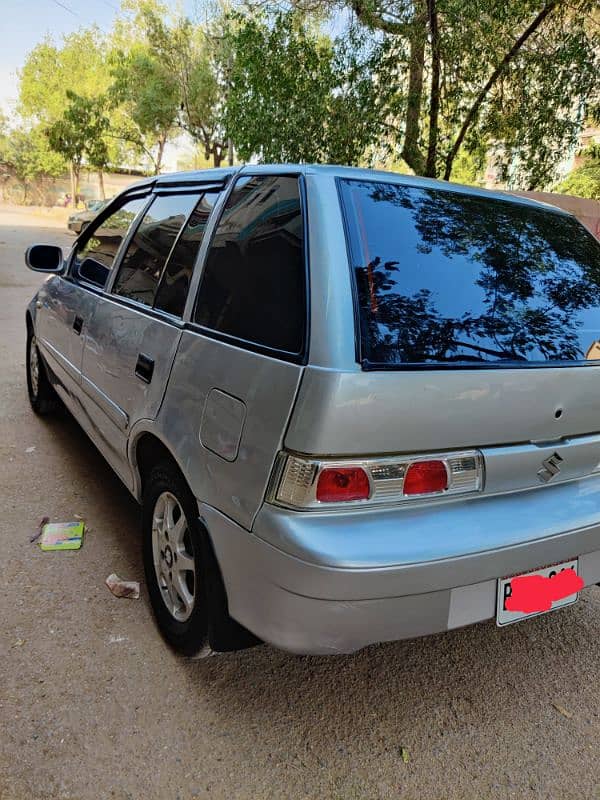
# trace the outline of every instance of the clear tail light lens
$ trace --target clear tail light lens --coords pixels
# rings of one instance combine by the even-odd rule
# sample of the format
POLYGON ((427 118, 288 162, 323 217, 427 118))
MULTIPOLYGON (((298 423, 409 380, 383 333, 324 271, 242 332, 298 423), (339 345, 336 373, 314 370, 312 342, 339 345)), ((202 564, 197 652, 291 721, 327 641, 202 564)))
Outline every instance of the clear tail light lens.
POLYGON ((482 454, 477 450, 456 453, 362 459, 317 459, 285 453, 279 453, 268 492, 268 500, 278 505, 299 510, 333 507, 362 506, 393 504, 440 497, 478 493, 483 489, 484 463, 482 454))

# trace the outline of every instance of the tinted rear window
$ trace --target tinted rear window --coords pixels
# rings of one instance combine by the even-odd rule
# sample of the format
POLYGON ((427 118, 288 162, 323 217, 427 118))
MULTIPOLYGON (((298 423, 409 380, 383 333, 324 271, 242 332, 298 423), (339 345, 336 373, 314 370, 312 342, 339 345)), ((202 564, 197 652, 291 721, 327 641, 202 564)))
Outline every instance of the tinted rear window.
POLYGON ((297 177, 272 175, 239 178, 226 204, 210 247, 201 283, 194 321, 206 328, 246 342, 295 355, 300 354, 304 348, 306 321, 306 277, 300 190, 297 177))
POLYGON ((600 245, 574 218, 524 204, 447 191, 403 186, 389 183, 342 180, 339 184, 347 222, 351 256, 356 284, 360 322, 361 356, 365 366, 453 365, 464 366, 583 361, 600 357, 600 245))
POLYGON ((147 305, 152 306, 160 277, 172 247, 184 223, 198 201, 198 195, 168 195, 155 197, 150 207, 145 214, 129 244, 120 266, 113 289, 114 293, 147 305))
POLYGON ((219 190, 211 189, 203 195, 188 220, 170 256, 160 281, 155 300, 155 307, 177 316, 182 316, 184 310, 194 266, 212 210, 219 195, 219 190))

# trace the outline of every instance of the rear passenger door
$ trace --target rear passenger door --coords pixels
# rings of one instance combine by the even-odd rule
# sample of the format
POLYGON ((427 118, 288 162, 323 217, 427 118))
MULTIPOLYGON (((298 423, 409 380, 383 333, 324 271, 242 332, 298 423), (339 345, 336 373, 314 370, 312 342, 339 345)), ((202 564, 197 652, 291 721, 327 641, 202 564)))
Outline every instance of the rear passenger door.
POLYGON ((181 463, 186 465, 187 477, 197 497, 249 528, 263 499, 272 466, 291 412, 307 354, 308 281, 301 179, 296 175, 265 175, 238 177, 224 206, 207 253, 192 318, 183 334, 158 421, 181 463))
POLYGON ((82 387, 86 397, 89 417, 101 441, 101 449, 128 486, 132 484, 127 457, 127 441, 131 426, 140 419, 153 419, 158 412, 183 326, 181 318, 187 296, 190 278, 203 230, 219 190, 211 189, 154 195, 127 243, 107 292, 98 300, 85 342, 82 371, 82 387))

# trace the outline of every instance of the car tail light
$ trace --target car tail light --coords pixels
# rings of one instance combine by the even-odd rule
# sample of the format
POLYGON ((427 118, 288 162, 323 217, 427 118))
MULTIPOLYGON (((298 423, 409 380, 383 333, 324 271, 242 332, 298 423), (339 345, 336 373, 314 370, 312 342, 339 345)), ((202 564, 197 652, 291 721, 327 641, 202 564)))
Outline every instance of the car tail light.
POLYGON ((448 473, 444 461, 440 460, 430 460, 412 463, 407 470, 404 478, 403 491, 404 495, 418 495, 435 493, 446 491, 448 487, 448 473))
POLYGON ((316 489, 316 499, 320 502, 334 502, 364 500, 368 499, 370 492, 370 485, 367 473, 360 467, 324 467, 319 474, 316 489))
POLYGON ((393 504, 480 492, 483 488, 484 472, 483 456, 478 450, 457 453, 360 459, 318 459, 282 452, 278 456, 268 492, 268 500, 278 505, 299 510, 310 509, 393 504))

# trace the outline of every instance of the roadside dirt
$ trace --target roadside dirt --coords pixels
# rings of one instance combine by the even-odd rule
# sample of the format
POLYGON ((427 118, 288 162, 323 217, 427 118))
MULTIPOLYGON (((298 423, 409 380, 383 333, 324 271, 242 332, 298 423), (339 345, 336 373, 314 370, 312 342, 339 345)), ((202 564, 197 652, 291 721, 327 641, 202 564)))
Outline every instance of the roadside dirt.
POLYGON ((0 460, 2 504, 0 523, 0 800, 188 800, 192 798, 327 800, 535 798, 600 798, 600 589, 586 590, 577 606, 500 631, 491 623, 427 639, 371 647, 351 657, 291 657, 266 646, 197 663, 179 659, 162 642, 151 619, 141 568, 138 507, 76 424, 67 416, 45 422, 34 417, 27 404, 24 364, 24 313, 40 278, 25 269, 22 253, 30 242, 73 243, 63 223, 23 211, 0 210, 0 460), (44 553, 28 540, 45 514, 55 521, 71 519, 80 514, 89 526, 83 548, 78 552, 44 553), (115 599, 103 584, 111 572, 143 583, 141 600, 115 599))

